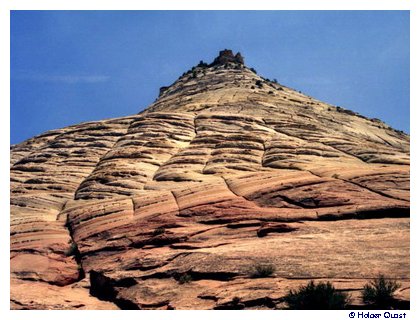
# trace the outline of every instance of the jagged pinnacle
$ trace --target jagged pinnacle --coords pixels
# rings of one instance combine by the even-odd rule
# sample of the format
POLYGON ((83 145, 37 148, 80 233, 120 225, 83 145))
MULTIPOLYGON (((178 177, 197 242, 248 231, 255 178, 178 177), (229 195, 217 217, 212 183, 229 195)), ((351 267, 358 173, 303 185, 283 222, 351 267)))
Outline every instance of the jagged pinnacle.
POLYGON ((222 65, 229 63, 232 63, 244 65, 244 59, 240 53, 239 51, 236 55, 234 55, 232 50, 231 50, 226 49, 219 52, 219 56, 214 59, 213 63, 209 66, 222 65))

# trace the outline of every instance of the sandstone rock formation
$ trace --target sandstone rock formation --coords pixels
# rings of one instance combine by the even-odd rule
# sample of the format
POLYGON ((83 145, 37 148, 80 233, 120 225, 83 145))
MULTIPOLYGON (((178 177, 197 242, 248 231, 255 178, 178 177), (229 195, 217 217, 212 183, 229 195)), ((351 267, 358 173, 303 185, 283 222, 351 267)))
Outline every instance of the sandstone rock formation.
POLYGON ((215 58, 212 64, 210 65, 211 67, 219 65, 224 65, 230 63, 238 64, 242 65, 244 64, 244 60, 242 56, 239 52, 235 55, 233 54, 232 50, 228 50, 226 49, 222 51, 220 51, 219 55, 215 58))
POLYGON ((242 56, 225 49, 211 65, 201 63, 162 90, 158 99, 142 113, 128 117, 84 123, 48 132, 11 147, 11 308, 18 309, 249 309, 282 308, 284 294, 311 279, 331 281, 338 288, 352 293, 354 305, 360 304, 360 291, 365 283, 380 272, 401 282, 397 297, 403 301, 409 301, 409 137, 378 120, 372 120, 348 110, 333 106, 261 77, 244 65, 242 56), (253 270, 260 265, 273 266, 274 273, 266 278, 253 277, 253 270))

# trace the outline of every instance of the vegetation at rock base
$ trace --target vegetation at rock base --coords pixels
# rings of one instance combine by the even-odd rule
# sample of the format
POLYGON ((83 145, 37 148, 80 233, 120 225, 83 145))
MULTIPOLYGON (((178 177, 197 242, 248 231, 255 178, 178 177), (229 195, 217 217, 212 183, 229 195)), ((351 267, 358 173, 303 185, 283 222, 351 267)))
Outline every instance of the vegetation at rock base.
POLYGON ((275 266, 270 264, 256 264, 252 269, 251 273, 251 277, 256 278, 262 278, 269 277, 274 274, 275 270, 275 266))
POLYGON ((373 307, 380 309, 388 309, 392 306, 394 299, 394 295, 395 291, 401 287, 401 284, 393 280, 387 279, 383 274, 379 274, 377 278, 373 279, 370 283, 366 284, 363 289, 363 302, 373 307))
POLYGON ((75 242, 71 242, 70 246, 65 253, 66 256, 75 256, 78 252, 78 248, 76 243, 75 242))
POLYGON ((191 282, 193 280, 191 275, 187 274, 189 273, 184 273, 186 274, 183 274, 179 277, 178 282, 181 284, 183 284, 191 282))
POLYGON ((165 228, 163 227, 160 227, 156 228, 153 232, 153 236, 157 236, 162 234, 165 233, 165 228))
POLYGON ((306 286, 302 286, 297 290, 290 290, 288 294, 285 298, 285 302, 289 305, 289 309, 306 310, 332 310, 345 309, 350 302, 350 296, 345 293, 337 291, 330 282, 321 282, 315 285, 314 281, 310 281, 306 286))

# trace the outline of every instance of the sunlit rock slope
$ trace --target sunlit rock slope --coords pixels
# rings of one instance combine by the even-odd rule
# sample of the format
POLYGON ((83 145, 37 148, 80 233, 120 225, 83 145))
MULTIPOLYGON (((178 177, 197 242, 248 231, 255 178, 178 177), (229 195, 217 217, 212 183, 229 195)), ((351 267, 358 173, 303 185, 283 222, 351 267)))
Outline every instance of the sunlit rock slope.
POLYGON ((11 309, 167 309, 282 308, 284 294, 311 279, 330 281, 339 289, 351 292, 354 305, 361 304, 360 291, 368 280, 382 273, 403 283, 396 296, 403 301, 409 301, 409 136, 381 122, 320 101, 262 77, 244 65, 242 56, 223 50, 212 64, 200 63, 169 86, 161 88, 159 98, 143 112, 132 116, 80 124, 48 132, 11 147, 11 261, 11 309), (274 271, 269 277, 260 278, 254 274, 260 266, 268 266, 274 271))

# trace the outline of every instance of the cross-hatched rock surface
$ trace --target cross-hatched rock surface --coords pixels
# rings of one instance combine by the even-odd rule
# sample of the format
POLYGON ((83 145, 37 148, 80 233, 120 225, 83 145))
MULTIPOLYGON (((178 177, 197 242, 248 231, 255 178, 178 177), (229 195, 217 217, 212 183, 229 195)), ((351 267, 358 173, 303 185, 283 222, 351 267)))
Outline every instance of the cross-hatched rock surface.
POLYGON ((331 282, 339 289, 351 292, 354 305, 361 304, 360 292, 366 282, 381 273, 403 284, 395 296, 402 301, 409 301, 409 136, 376 119, 370 119, 348 110, 333 106, 261 77, 244 65, 242 55, 224 51, 211 65, 201 63, 160 92, 159 98, 144 111, 132 116, 85 123, 50 131, 11 147, 11 263, 11 309, 272 309, 284 307, 283 296, 312 279, 331 282), (255 269, 262 265, 271 267, 272 273, 266 278, 255 277, 255 269))

